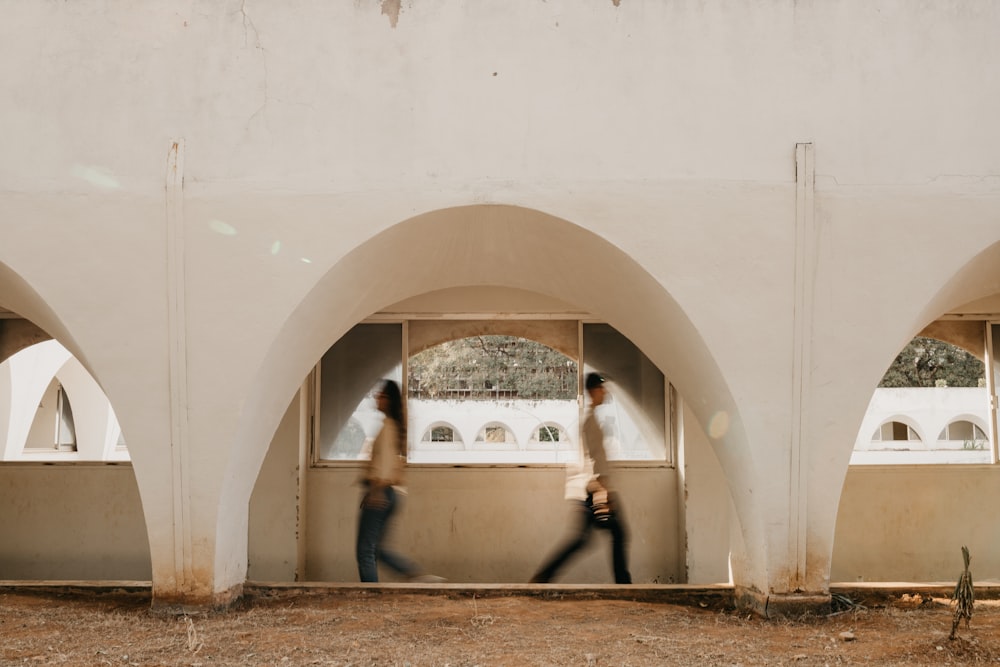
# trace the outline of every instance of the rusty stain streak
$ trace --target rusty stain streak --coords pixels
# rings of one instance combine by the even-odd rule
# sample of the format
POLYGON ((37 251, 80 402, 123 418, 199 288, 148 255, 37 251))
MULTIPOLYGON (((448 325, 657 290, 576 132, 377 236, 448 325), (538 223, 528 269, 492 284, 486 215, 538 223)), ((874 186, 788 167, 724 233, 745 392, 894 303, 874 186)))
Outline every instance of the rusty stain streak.
POLYGON ((391 27, 396 28, 398 21, 401 10, 401 0, 382 0, 381 7, 381 13, 389 17, 391 27))

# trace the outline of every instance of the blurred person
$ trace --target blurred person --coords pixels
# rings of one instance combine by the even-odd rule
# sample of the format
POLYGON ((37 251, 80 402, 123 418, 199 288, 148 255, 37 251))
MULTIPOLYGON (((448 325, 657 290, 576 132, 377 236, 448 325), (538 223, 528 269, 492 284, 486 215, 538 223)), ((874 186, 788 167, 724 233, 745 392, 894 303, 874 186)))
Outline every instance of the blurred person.
POLYGON ((594 410, 603 404, 607 396, 604 377, 598 373, 589 373, 585 380, 585 388, 591 402, 583 427, 582 440, 584 458, 582 470, 567 468, 566 498, 574 503, 572 532, 564 542, 536 573, 531 579, 530 583, 548 583, 568 561, 589 543, 595 527, 609 530, 612 540, 612 560, 616 584, 632 584, 627 561, 627 532, 618 496, 612 485, 604 442, 604 434, 594 410))
POLYGON ((441 577, 423 574, 415 563, 401 555, 386 548, 384 543, 391 519, 401 503, 401 497, 405 496, 404 475, 406 460, 406 430, 401 393, 398 384, 391 380, 385 380, 375 397, 378 410, 385 415, 382 427, 371 446, 371 455, 364 468, 360 481, 364 488, 356 545, 356 557, 361 582, 378 582, 378 563, 383 564, 414 581, 428 583, 444 581, 441 577))

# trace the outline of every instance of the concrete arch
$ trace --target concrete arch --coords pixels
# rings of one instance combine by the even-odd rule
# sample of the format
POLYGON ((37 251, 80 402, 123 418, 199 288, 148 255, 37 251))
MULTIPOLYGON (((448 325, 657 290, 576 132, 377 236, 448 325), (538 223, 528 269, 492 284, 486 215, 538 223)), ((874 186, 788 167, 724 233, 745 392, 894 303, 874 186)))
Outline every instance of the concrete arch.
MULTIPOLYGON (((65 347, 93 374, 85 355, 60 319, 49 305, 25 279, 4 263, 0 261, 0 306, 12 311, 34 324, 46 335, 56 339, 65 347)), ((18 350, 9 350, 4 356, 8 356, 18 350)), ((34 340, 31 344, 40 341, 34 340)))
MULTIPOLYGON (((895 302, 905 305, 901 314, 893 319, 884 334, 874 339, 852 341, 864 362, 855 366, 867 370, 867 375, 857 373, 848 381, 855 386, 876 387, 881 376, 902 347, 942 315, 971 302, 1000 293, 1000 229, 982 247, 968 249, 965 262, 957 262, 938 284, 937 290, 916 294, 894 293, 895 302), (912 303, 912 310, 904 309, 912 303)), ((844 435, 832 432, 825 434, 829 440, 817 449, 810 477, 812 481, 808 499, 810 530, 818 544, 813 554, 832 556, 835 527, 840 506, 839 501, 847 474, 853 448, 845 443, 854 443, 859 431, 849 432, 851 420, 844 416, 857 415, 856 428, 861 428, 870 394, 842 391, 836 394, 816 391, 816 401, 839 413, 841 419, 846 425, 844 435), (838 502, 824 503, 823 498, 837 498, 838 502)), ((929 434, 921 434, 925 442, 935 442, 939 430, 929 434)))
POLYGON ((301 380, 324 351, 354 324, 388 305, 416 295, 452 287, 496 285, 537 292, 577 306, 601 318, 630 338, 672 381, 708 434, 727 478, 749 555, 738 575, 738 583, 766 591, 768 558, 762 511, 753 490, 760 478, 736 402, 710 350, 680 305, 650 273, 611 242, 584 227, 537 210, 505 205, 477 205, 434 210, 398 223, 367 240, 330 267, 285 321, 250 384, 235 436, 242 456, 230 458, 225 475, 217 526, 216 590, 241 583, 246 561, 246 506, 271 435, 301 380), (725 415, 726 429, 708 429, 708 425, 716 415, 725 415), (569 254, 586 262, 551 262, 551 258, 569 254))
POLYGON ((114 413, 109 401, 94 379, 75 358, 69 358, 54 375, 63 386, 74 411, 78 455, 80 459, 93 460, 107 460, 114 449, 117 432, 114 413))
POLYGON ((929 301, 914 324, 914 335, 942 314, 968 303, 993 295, 1000 294, 1000 239, 976 254, 966 263, 955 271, 953 275, 929 301))
MULTIPOLYGON (((4 471, 4 486, 9 494, 0 503, 10 500, 10 492, 19 496, 19 506, 3 515, 3 538, 26 545, 35 544, 47 554, 46 559, 10 562, 7 571, 11 578, 43 579, 52 576, 51 563, 59 563, 59 578, 85 579, 148 578, 151 560, 145 500, 142 496, 141 471, 146 470, 148 477, 155 477, 158 471, 154 465, 143 466, 133 462, 133 466, 39 466, 11 467, 4 471), (66 487, 68 477, 74 481, 66 487)), ((84 345, 67 324, 71 319, 66 308, 57 308, 37 291, 28 280, 6 263, 0 261, 0 305, 24 319, 0 320, 0 326, 15 324, 15 344, 0 350, 0 360, 20 351, 31 352, 32 347, 57 341, 65 349, 40 373, 47 378, 28 392, 32 397, 27 404, 29 426, 38 405, 37 399, 56 375, 69 386, 93 389, 96 383, 103 397, 104 386, 88 352, 96 349, 91 345, 84 345)), ((83 420, 97 432, 102 431, 101 416, 94 421, 83 420)), ((73 406, 79 411, 85 411, 79 400, 73 406)), ((18 397, 21 404, 28 398, 26 394, 18 397)), ((4 392, 0 387, 0 402, 4 392)))
POLYGON ((57 372, 70 357, 69 351, 58 348, 58 344, 53 341, 46 341, 22 349, 1 364, 4 382, 0 386, 0 433, 2 433, 4 446, 0 454, 0 460, 16 460, 21 456, 37 411, 40 400, 57 372), (26 378, 16 368, 23 363, 36 371, 26 378), (17 382, 18 377, 23 381, 17 382))
MULTIPOLYGON (((52 363, 59 358, 59 369, 53 369, 43 386, 32 388, 28 394, 34 397, 22 396, 18 401, 37 406, 37 394, 44 391, 52 377, 58 374, 57 370, 68 377, 68 383, 72 385, 96 383, 102 396, 103 390, 93 368, 88 362, 86 354, 51 307, 25 279, 10 267, 0 261, 0 305, 20 315, 29 329, 21 333, 10 349, 0 349, 0 361, 16 353, 28 350, 49 340, 56 340, 68 353, 53 358, 52 363), (68 367, 64 365, 72 360, 68 367)), ((3 457, 10 457, 12 453, 8 448, 3 457)), ((15 440, 20 436, 9 436, 8 441, 15 440)), ((86 415, 83 420, 88 421, 91 415, 86 415)))
MULTIPOLYGON (((957 268, 921 311, 917 319, 911 323, 908 340, 916 336, 942 315, 978 300, 1000 294, 1000 239, 974 254, 964 265, 957 268)), ((935 442, 940 429, 931 433, 921 434, 925 442, 935 442)), ((982 428, 986 425, 980 423, 981 419, 970 416, 966 418, 982 428)), ((960 341, 946 341, 958 345, 960 341)), ((955 417, 951 422, 962 417, 955 417)))
MULTIPOLYGON (((28 320, 18 320, 30 323, 46 336, 45 340, 14 345, 19 349, 0 363, 1 372, 0 389, 0 430, 7 434, 0 460, 12 460, 22 451, 40 398, 52 380, 57 379, 63 386, 75 413, 78 451, 72 459, 96 461, 131 458, 114 453, 121 428, 109 399, 90 368, 58 337, 49 337, 48 331, 28 320), (32 377, 12 395, 13 388, 10 375, 11 365, 27 363, 33 367, 32 377), (21 411, 19 417, 14 419, 14 411, 21 411)), ((43 319, 58 329, 62 328, 37 294, 29 292, 31 298, 19 300, 32 312, 43 314, 43 319)), ((9 296, 0 291, 0 299, 9 296)))

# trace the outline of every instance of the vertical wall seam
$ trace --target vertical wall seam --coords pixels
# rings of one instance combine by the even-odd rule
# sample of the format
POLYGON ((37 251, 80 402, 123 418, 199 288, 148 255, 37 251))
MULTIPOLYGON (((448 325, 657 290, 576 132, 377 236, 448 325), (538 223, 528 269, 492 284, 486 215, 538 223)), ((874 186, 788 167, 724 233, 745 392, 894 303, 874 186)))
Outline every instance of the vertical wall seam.
POLYGON ((189 476, 187 451, 188 441, 188 413, 186 335, 186 323, 183 196, 184 145, 183 138, 173 141, 168 152, 166 183, 166 223, 169 387, 170 395, 170 430, 174 563, 174 575, 179 589, 186 591, 192 580, 192 555, 189 476))
POLYGON ((806 381, 809 374, 812 318, 813 264, 811 260, 814 241, 814 201, 815 181, 813 145, 809 143, 797 143, 795 152, 796 174, 794 289, 792 385, 792 419, 790 433, 789 526, 789 557, 795 568, 792 586, 799 589, 805 581, 807 567, 807 500, 806 469, 803 445, 807 396, 806 381))
POLYGON ((299 444, 296 474, 296 520, 295 531, 296 555, 294 581, 306 581, 307 564, 307 527, 308 523, 306 498, 308 493, 307 483, 317 426, 316 421, 317 417, 316 400, 318 393, 318 382, 322 380, 317 377, 319 365, 307 375, 299 391, 299 444))
POLYGON ((667 384, 669 429, 667 446, 674 452, 674 464, 677 475, 677 501, 680 510, 677 514, 678 521, 677 532, 678 546, 677 551, 678 579, 675 583, 689 583, 690 560, 690 551, 687 521, 688 503, 686 464, 684 410, 683 400, 676 391, 673 385, 668 380, 667 384))

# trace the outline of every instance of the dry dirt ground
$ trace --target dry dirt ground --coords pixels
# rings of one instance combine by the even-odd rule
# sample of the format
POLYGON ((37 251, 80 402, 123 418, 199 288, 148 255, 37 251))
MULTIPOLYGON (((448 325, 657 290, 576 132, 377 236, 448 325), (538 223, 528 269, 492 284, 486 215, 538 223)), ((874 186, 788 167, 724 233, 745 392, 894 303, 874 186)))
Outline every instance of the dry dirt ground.
POLYGON ((481 595, 458 591, 405 592, 358 589, 334 592, 252 592, 227 611, 195 615, 166 615, 151 612, 148 592, 0 591, 0 665, 161 666, 266 665, 404 666, 655 665, 946 665, 1000 663, 1000 606, 994 601, 977 602, 969 629, 961 626, 956 640, 948 640, 953 614, 947 599, 908 595, 876 605, 848 606, 828 616, 768 621, 738 612, 717 601, 682 604, 566 595, 556 590, 542 594, 481 595))

